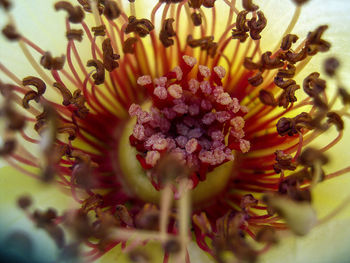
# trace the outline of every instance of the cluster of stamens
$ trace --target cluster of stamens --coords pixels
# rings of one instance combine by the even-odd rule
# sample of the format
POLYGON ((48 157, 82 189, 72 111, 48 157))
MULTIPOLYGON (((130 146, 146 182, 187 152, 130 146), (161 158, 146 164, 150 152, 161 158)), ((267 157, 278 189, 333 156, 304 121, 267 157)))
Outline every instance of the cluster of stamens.
POLYGON ((166 153, 175 156, 181 163, 186 164, 193 171, 192 180, 197 176, 200 180, 204 180, 207 172, 224 163, 234 159, 233 150, 239 150, 244 153, 249 151, 250 143, 244 139, 244 126, 245 122, 242 116, 247 112, 246 108, 240 105, 237 99, 230 96, 223 88, 221 79, 225 77, 225 69, 219 65, 212 69, 199 64, 196 77, 190 77, 190 73, 197 62, 195 58, 183 56, 181 64, 165 75, 152 81, 151 76, 143 76, 138 79, 138 84, 146 88, 152 101, 152 105, 148 113, 139 105, 133 103, 129 109, 129 115, 137 117, 137 122, 130 137, 130 142, 140 153, 136 156, 144 169, 150 169, 155 167, 159 159, 166 153))

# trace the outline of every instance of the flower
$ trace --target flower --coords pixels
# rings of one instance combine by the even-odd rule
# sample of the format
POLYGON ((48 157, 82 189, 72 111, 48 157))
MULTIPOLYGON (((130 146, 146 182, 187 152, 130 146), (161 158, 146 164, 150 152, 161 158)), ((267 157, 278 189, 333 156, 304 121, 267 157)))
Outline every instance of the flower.
MULTIPOLYGON (((279 233, 286 234, 306 235, 317 225, 327 220, 318 219, 311 205, 311 191, 320 182, 348 172, 349 167, 327 170, 323 166, 329 162, 328 152, 343 136, 349 98, 338 72, 339 60, 330 57, 325 63, 326 74, 334 81, 335 95, 328 94, 323 75, 306 69, 312 57, 330 49, 330 43, 324 35, 327 26, 322 25, 298 36, 291 34, 306 1, 296 1, 296 11, 280 40, 263 42, 263 38, 276 31, 267 31, 269 19, 264 10, 250 1, 243 1, 242 7, 233 1, 162 1, 150 4, 149 14, 144 17, 136 7, 142 2, 88 1, 81 0, 75 4, 59 0, 54 6, 56 10, 66 12, 66 35, 68 43, 63 56, 50 46, 45 51, 38 42, 21 32, 9 13, 9 22, 3 27, 3 34, 10 40, 17 42, 34 72, 20 77, 19 71, 12 72, 5 63, 0 65, 0 70, 9 81, 0 83, 4 99, 1 116, 6 122, 1 153, 8 163, 28 175, 46 182, 61 185, 80 205, 58 215, 54 209, 38 210, 33 208, 29 197, 23 196, 18 199, 18 204, 38 227, 45 230, 59 248, 62 256, 80 249, 83 242, 90 250, 81 252, 86 257, 94 260, 116 246, 125 246, 131 257, 149 257, 137 249, 146 240, 156 240, 163 246, 165 262, 169 256, 184 262, 192 233, 197 246, 221 262, 226 256, 253 262, 278 241, 279 233), (328 130, 337 130, 336 137, 317 147, 311 143, 322 143, 328 130), (63 227, 71 231, 73 238, 66 242, 63 227), (227 13, 223 24, 217 10, 227 13), (174 199, 179 200, 173 207, 174 199)), ((6 1, 0 1, 5 10, 9 9, 6 1)))

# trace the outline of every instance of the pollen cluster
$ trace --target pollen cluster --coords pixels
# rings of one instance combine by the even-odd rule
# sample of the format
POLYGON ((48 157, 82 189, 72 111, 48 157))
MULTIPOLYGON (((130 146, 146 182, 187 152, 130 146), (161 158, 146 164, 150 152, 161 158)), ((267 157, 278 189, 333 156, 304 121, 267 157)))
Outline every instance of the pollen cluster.
POLYGON ((244 121, 243 117, 247 112, 247 108, 240 105, 237 98, 233 98, 223 89, 221 79, 225 77, 225 69, 219 65, 211 69, 203 65, 198 66, 196 75, 190 74, 196 63, 196 59, 185 55, 182 59, 182 63, 164 76, 152 80, 150 76, 143 76, 138 79, 138 84, 146 88, 153 103, 149 112, 145 111, 137 104, 132 104, 128 111, 131 117, 137 116, 137 122, 129 138, 131 143, 140 153, 136 156, 144 169, 150 169, 155 167, 158 161, 165 153, 173 155, 177 160, 186 165, 193 171, 192 178, 195 184, 200 180, 205 180, 207 172, 224 163, 234 159, 233 150, 239 150, 244 153, 249 151, 250 143, 244 139, 244 121))

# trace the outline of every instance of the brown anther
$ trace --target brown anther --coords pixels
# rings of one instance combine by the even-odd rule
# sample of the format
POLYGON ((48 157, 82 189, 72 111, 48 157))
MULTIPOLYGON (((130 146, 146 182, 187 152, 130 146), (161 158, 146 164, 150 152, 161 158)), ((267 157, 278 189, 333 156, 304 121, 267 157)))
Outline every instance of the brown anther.
POLYGON ((181 248, 181 245, 179 241, 175 239, 169 239, 171 240, 167 240, 163 246, 165 252, 171 254, 175 254, 179 252, 181 248))
POLYGON ((56 11, 63 10, 65 10, 68 14, 68 20, 72 23, 81 23, 83 20, 85 16, 85 15, 82 9, 78 6, 74 6, 70 3, 66 1, 58 1, 54 6, 56 11))
POLYGON ((279 69, 277 75, 277 77, 282 78, 293 78, 295 74, 296 68, 293 64, 288 64, 286 69, 279 69))
POLYGON ((326 156, 320 151, 314 148, 308 147, 302 152, 298 159, 298 160, 301 165, 310 167, 314 166, 316 162, 318 162, 322 165, 328 163, 328 157, 326 156))
POLYGON ((22 84, 25 86, 29 86, 30 85, 36 87, 37 91, 37 95, 39 96, 43 95, 46 89, 46 84, 40 79, 36 77, 30 76, 28 76, 22 80, 22 84))
POLYGON ((101 26, 92 27, 91 30, 94 34, 94 37, 101 36, 105 36, 106 34, 106 26, 104 25, 99 25, 101 26))
POLYGON ((303 88, 304 92, 308 94, 310 97, 314 98, 319 97, 319 94, 323 92, 325 90, 326 86, 326 81, 322 79, 319 78, 320 74, 318 72, 314 72, 312 73, 304 79, 303 84, 303 88))
POLYGON ((283 78, 276 76, 274 79, 274 81, 275 85, 283 89, 285 89, 290 86, 296 84, 296 82, 292 79, 283 80, 283 78))
POLYGON ((81 94, 81 90, 78 89, 74 91, 72 101, 71 99, 71 103, 75 105, 78 109, 75 112, 76 115, 81 118, 85 118, 89 112, 89 110, 85 105, 86 100, 83 94, 81 94))
POLYGON ((302 112, 302 113, 293 118, 288 118, 284 117, 279 120, 276 125, 278 134, 282 136, 289 135, 287 136, 292 136, 298 133, 302 129, 304 128, 309 129, 313 129, 312 120, 311 116, 307 113, 306 112, 302 112))
POLYGON ((259 72, 257 74, 249 78, 248 77, 248 81, 252 86, 256 87, 260 85, 261 83, 262 85, 263 79, 262 74, 263 73, 259 72))
POLYGON ((311 32, 309 32, 305 45, 305 46, 308 50, 308 55, 314 55, 318 53, 319 52, 325 52, 329 50, 331 45, 330 43, 322 39, 321 39, 324 32, 324 31, 328 29, 328 26, 326 25, 322 25, 324 26, 319 26, 315 31, 311 32))
POLYGON ((252 59, 252 58, 247 57, 244 59, 244 63, 243 64, 246 69, 251 70, 256 70, 261 68, 261 65, 258 63, 253 62, 252 59))
POLYGON ((260 243, 275 244, 279 241, 278 240, 277 234, 275 228, 274 228, 270 226, 265 226, 261 228, 256 235, 256 241, 260 243))
POLYGON ((187 39, 187 43, 191 48, 200 47, 202 51, 203 50, 206 50, 211 57, 214 57, 216 53, 217 47, 217 43, 212 41, 214 40, 214 37, 212 36, 205 37, 198 39, 193 39, 192 35, 188 35, 187 39))
POLYGON ((291 85, 284 89, 284 90, 278 99, 278 105, 281 107, 287 108, 291 102, 292 103, 293 103, 297 101, 297 97, 295 96, 295 92, 301 87, 298 85, 291 85))
POLYGON ((202 17, 200 13, 193 12, 191 15, 191 17, 192 21, 195 26, 200 26, 202 23, 202 17))
POLYGON ((350 104, 350 95, 345 88, 341 87, 339 89, 339 95, 341 96, 343 104, 345 105, 350 104))
POLYGON ((66 32, 66 36, 68 40, 76 40, 80 42, 82 41, 83 37, 83 30, 81 29, 71 29, 66 32))
POLYGON ((11 7, 12 5, 10 1, 8 0, 0 0, 0 7, 3 7, 5 11, 8 11, 11 7))
POLYGON ((30 207, 32 203, 32 201, 31 197, 27 195, 24 195, 22 196, 17 199, 17 203, 18 207, 24 210, 30 207))
POLYGON ((307 57, 308 53, 308 49, 304 47, 300 52, 296 53, 295 53, 291 51, 287 51, 284 56, 284 59, 288 61, 290 63, 294 64, 305 59, 307 57))
POLYGON ((54 145, 52 160, 52 163, 57 164, 59 163, 63 156, 71 154, 70 153, 70 149, 68 145, 66 144, 58 144, 54 145))
POLYGON ((297 35, 291 34, 287 34, 284 38, 283 36, 282 42, 280 48, 285 51, 289 50, 291 48, 292 44, 296 42, 299 38, 297 35))
POLYGON ((247 211, 251 208, 249 207, 256 206, 258 204, 258 200, 254 198, 252 194, 247 194, 242 197, 240 204, 241 209, 245 212, 249 212, 247 211))
POLYGON ((331 77, 335 75, 336 71, 340 65, 339 60, 337 58, 331 57, 327 59, 326 59, 324 63, 324 69, 327 75, 331 77))
POLYGON ((248 20, 247 24, 250 30, 250 35, 253 40, 258 40, 261 38, 260 34, 267 24, 267 20, 264 15, 262 11, 259 11, 257 12, 258 20, 254 16, 249 22, 248 20))
POLYGON ((334 112, 328 112, 327 115, 328 118, 327 121, 328 124, 334 124, 336 127, 338 131, 342 131, 344 128, 344 122, 339 114, 338 114, 334 112))
POLYGON ((111 72, 116 68, 120 65, 119 64, 116 60, 120 59, 120 55, 114 53, 111 43, 111 39, 107 38, 103 41, 102 45, 103 55, 103 62, 104 66, 107 71, 111 72))
POLYGON ((259 98, 261 102, 265 105, 274 106, 276 106, 277 103, 272 93, 266 90, 260 90, 259 94, 259 98))
MULTIPOLYGON (((91 5, 90 4, 90 0, 77 0, 82 7, 83 7, 84 11, 91 13, 92 13, 91 5)), ((106 0, 98 0, 97 3, 97 8, 100 15, 102 14, 104 7, 102 3, 102 2, 106 0)))
POLYGON ((74 140, 76 136, 77 128, 77 126, 75 124, 71 123, 63 123, 62 125, 61 123, 57 129, 57 132, 60 133, 67 133, 69 135, 68 139, 70 140, 74 140))
POLYGON ((16 141, 12 139, 8 139, 10 140, 5 140, 2 146, 1 148, 0 146, 0 156, 3 157, 7 156, 13 153, 16 147, 16 141))
POLYGON ((175 20, 172 18, 167 18, 163 23, 163 25, 159 35, 160 40, 165 47, 168 47, 174 44, 174 40, 169 37, 177 36, 176 35, 176 33, 173 28, 173 25, 172 25, 175 20))
POLYGON ((248 37, 248 36, 247 32, 249 31, 249 27, 247 25, 247 21, 246 17, 248 13, 248 11, 244 11, 246 10, 239 12, 236 19, 236 29, 232 29, 232 38, 234 39, 238 39, 243 43, 248 37))
POLYGON ((148 35, 154 28, 154 27, 150 20, 146 19, 136 19, 136 17, 132 16, 131 15, 128 19, 128 24, 125 29, 125 33, 128 34, 132 32, 140 36, 140 37, 144 37, 148 35))
POLYGON ((95 67, 96 71, 97 72, 93 74, 92 77, 94 80, 95 85, 98 85, 104 83, 105 79, 105 70, 104 66, 102 62, 96 59, 92 59, 87 62, 87 66, 90 67, 95 67))
POLYGON ((114 215, 122 222, 127 225, 131 227, 133 226, 133 220, 129 213, 127 209, 124 205, 117 205, 115 210, 115 214, 114 215))
POLYGON ((66 106, 68 106, 71 102, 72 97, 73 97, 71 92, 63 85, 63 83, 62 83, 57 82, 53 83, 53 86, 57 88, 61 93, 63 98, 63 100, 62 104, 66 106))
POLYGON ((195 9, 199 9, 203 3, 203 0, 189 0, 189 1, 188 3, 191 8, 195 9))
POLYGON ((115 19, 119 17, 121 13, 121 11, 116 2, 108 0, 105 0, 103 14, 110 20, 111 20, 115 19))
POLYGON ((280 150, 276 150, 274 154, 275 154, 275 158, 276 162, 273 167, 276 173, 281 173, 282 170, 288 170, 293 171, 296 169, 297 165, 297 164, 293 162, 293 157, 289 154, 287 154, 280 150))
POLYGON ((39 98, 38 93, 32 90, 31 90, 27 92, 26 93, 23 98, 22 101, 22 106, 26 109, 28 109, 30 107, 29 102, 32 100, 36 100, 34 101, 39 102, 40 96, 39 98))
POLYGON ((19 39, 21 36, 17 31, 15 27, 13 25, 9 24, 7 25, 2 29, 2 33, 7 39, 11 41, 15 41, 19 39))
POLYGON ((284 66, 284 62, 282 61, 277 57, 271 58, 272 53, 268 51, 262 54, 261 59, 262 67, 266 69, 274 69, 279 68, 284 66))
POLYGON ((24 116, 18 113, 14 110, 8 105, 9 106, 5 106, 3 110, 8 122, 7 129, 15 131, 20 130, 25 126, 26 122, 26 120, 24 116))
POLYGON ((253 2, 253 0, 242 0, 242 5, 244 9, 250 12, 253 12, 259 9, 259 6, 255 5, 253 2))
POLYGON ((135 45, 138 40, 138 39, 134 37, 129 37, 131 38, 126 39, 123 45, 123 51, 125 54, 128 53, 132 54, 134 53, 135 45))
POLYGON ((298 5, 302 5, 308 2, 310 0, 293 0, 294 3, 298 5))
POLYGON ((207 8, 213 8, 215 4, 215 1, 217 0, 204 0, 203 2, 203 6, 207 8))
POLYGON ((65 61, 65 56, 63 55, 60 57, 55 57, 53 58, 50 52, 45 52, 45 54, 41 57, 40 62, 40 63, 45 69, 52 70, 60 70, 63 68, 65 61))

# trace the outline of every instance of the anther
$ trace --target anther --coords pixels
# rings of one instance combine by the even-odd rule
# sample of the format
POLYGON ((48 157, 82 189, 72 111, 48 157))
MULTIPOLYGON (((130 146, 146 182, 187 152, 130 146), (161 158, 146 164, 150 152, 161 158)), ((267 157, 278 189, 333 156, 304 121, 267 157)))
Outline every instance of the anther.
POLYGON ((49 52, 45 52, 45 54, 41 57, 40 62, 40 63, 45 69, 52 70, 60 70, 63 68, 65 61, 65 56, 63 55, 60 57, 52 57, 51 53, 49 52))
POLYGON ((232 29, 232 38, 235 39, 239 39, 239 40, 242 44, 248 37, 248 36, 247 32, 249 31, 249 27, 247 26, 247 22, 246 17, 248 13, 249 12, 245 10, 238 13, 236 20, 236 29, 232 29))
POLYGON ((68 134, 69 137, 67 138, 70 140, 74 140, 76 138, 77 126, 75 124, 71 123, 63 123, 65 124, 61 124, 57 129, 57 132, 60 133, 64 133, 68 134))
POLYGON ((4 8, 5 11, 9 11, 9 9, 10 9, 12 5, 10 1, 8 0, 0 0, 0 6, 4 8))
POLYGON ((94 83, 97 85, 104 83, 105 77, 105 71, 104 66, 102 62, 96 59, 95 59, 87 61, 87 66, 90 67, 95 67, 96 71, 92 76, 94 80, 94 83))
POLYGON ((243 8, 248 11, 253 12, 259 9, 259 6, 255 5, 253 2, 253 0, 243 0, 242 3, 243 8))
POLYGON ((251 70, 256 70, 261 68, 261 64, 260 63, 256 63, 252 61, 252 58, 247 57, 244 59, 244 63, 243 64, 246 69, 251 70))
POLYGON ((335 75, 336 71, 340 65, 339 60, 333 57, 326 59, 324 63, 324 69, 327 75, 331 77, 333 77, 335 75))
POLYGON ((175 20, 172 18, 167 18, 163 23, 162 29, 161 29, 159 37, 162 43, 165 47, 168 47, 174 44, 174 40, 169 37, 177 36, 176 35, 176 33, 172 25, 175 20))
POLYGON ((291 85, 284 89, 284 90, 278 99, 278 105, 283 107, 286 108, 289 106, 289 103, 293 103, 297 101, 297 97, 295 96, 295 92, 301 87, 298 85, 291 85))
POLYGON ((66 32, 66 36, 68 40, 76 40, 80 42, 82 41, 83 37, 83 30, 81 29, 71 29, 66 32))
POLYGON ((272 93, 266 90, 260 90, 259 94, 259 98, 261 102, 265 105, 274 106, 276 106, 277 103, 272 93))
POLYGON ((17 201, 17 203, 18 207, 24 210, 25 210, 29 207, 31 206, 32 202, 32 200, 30 196, 25 195, 20 197, 19 197, 17 201))
POLYGON ((262 74, 263 73, 259 72, 257 74, 249 78, 248 77, 248 81, 252 86, 256 87, 263 83, 263 79, 262 74))
POLYGON ((36 100, 34 101, 39 102, 39 98, 38 93, 32 90, 31 90, 27 92, 26 93, 23 99, 22 100, 22 106, 26 109, 27 109, 31 106, 29 106, 29 102, 32 100, 36 100))
POLYGON ((338 114, 334 112, 328 112, 327 115, 328 118, 327 121, 328 124, 334 124, 336 127, 338 131, 342 131, 344 128, 344 122, 339 114, 338 114))
POLYGON ((261 57, 262 67, 266 69, 274 69, 279 68, 284 66, 284 62, 282 61, 277 57, 271 58, 272 54, 269 50, 268 52, 263 53, 261 57))
POLYGON ((116 2, 108 0, 105 0, 104 4, 104 8, 103 13, 109 20, 113 20, 119 17, 121 13, 121 11, 116 2))
POLYGON ((63 98, 63 100, 62 104, 66 106, 68 106, 71 102, 72 97, 73 97, 71 92, 61 83, 57 82, 53 83, 53 86, 57 88, 61 93, 63 98))
POLYGON ((296 42, 299 39, 297 35, 289 34, 284 37, 283 37, 281 45, 281 49, 285 51, 289 50, 291 48, 292 44, 296 42))
POLYGON ((287 69, 279 69, 277 75, 278 78, 293 78, 295 74, 296 68, 293 64, 288 64, 287 67, 287 69))
POLYGON ((207 8, 213 8, 216 0, 204 0, 203 2, 203 6, 207 8))
POLYGON ((46 89, 46 86, 44 82, 40 79, 36 77, 30 76, 28 77, 27 77, 22 80, 22 84, 25 86, 29 86, 30 85, 36 87, 37 91, 37 95, 39 96, 43 95, 46 89))
POLYGON ((136 19, 136 17, 132 16, 131 15, 128 19, 128 24, 125 29, 125 33, 128 34, 132 32, 140 36, 140 37, 144 37, 150 33, 154 28, 153 24, 147 19, 136 19))
POLYGON ((58 1, 54 6, 56 11, 60 10, 64 10, 68 12, 68 20, 72 23, 81 23, 83 20, 85 16, 85 15, 82 9, 78 6, 74 6, 70 3, 66 1, 58 1))
POLYGON ((0 155, 1 157, 5 157, 13 153, 16 147, 16 142, 15 140, 9 139, 10 140, 5 140, 3 144, 0 148, 0 155))
POLYGON ((310 167, 315 165, 316 162, 318 162, 322 165, 326 164, 329 160, 327 156, 323 153, 320 151, 314 148, 308 147, 302 152, 298 159, 298 161, 301 165, 310 167))
POLYGON ((101 36, 105 36, 106 34, 106 26, 104 25, 99 25, 101 26, 92 27, 91 29, 94 34, 94 37, 101 36))
POLYGON ((195 26, 200 26, 202 23, 202 18, 200 13, 193 12, 191 15, 191 17, 192 21, 195 26))
POLYGON ((102 44, 103 56, 103 63, 106 70, 110 72, 112 71, 119 66, 119 64, 116 60, 120 59, 120 55, 114 53, 111 43, 111 40, 108 38, 104 40, 102 44))
POLYGON ((7 25, 2 29, 2 33, 7 39, 11 41, 15 41, 19 39, 21 36, 17 31, 15 27, 13 25, 9 24, 7 25))
POLYGON ((258 11, 257 13, 258 19, 257 21, 255 16, 249 22, 248 20, 247 24, 250 30, 250 35, 253 40, 258 40, 261 38, 260 34, 267 24, 267 20, 264 15, 262 11, 258 11))

